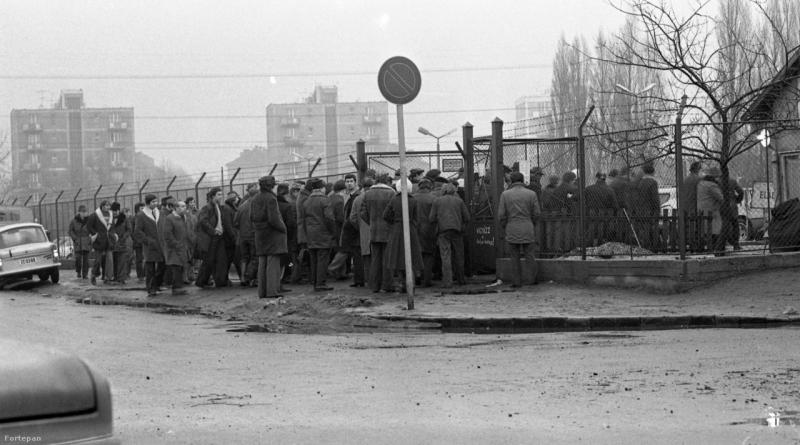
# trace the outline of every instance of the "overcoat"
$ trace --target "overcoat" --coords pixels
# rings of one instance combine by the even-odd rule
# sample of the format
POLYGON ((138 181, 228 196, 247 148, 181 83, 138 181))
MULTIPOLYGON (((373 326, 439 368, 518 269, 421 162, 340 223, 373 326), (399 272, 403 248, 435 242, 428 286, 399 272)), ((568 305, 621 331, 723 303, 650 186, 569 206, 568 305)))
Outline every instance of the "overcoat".
POLYGON ((108 231, 111 225, 109 220, 109 224, 107 227, 100 215, 101 214, 100 209, 96 209, 93 213, 88 216, 87 221, 87 228, 91 236, 97 235, 92 244, 92 248, 97 251, 104 251, 109 249, 110 245, 108 235, 108 231))
POLYGON ((355 199, 349 217, 351 225, 358 227, 358 233, 362 256, 367 256, 371 254, 370 245, 370 228, 369 223, 361 218, 360 214, 366 191, 362 191, 355 199))
POLYGON ((343 247, 359 247, 361 243, 361 239, 359 231, 359 225, 357 216, 355 221, 351 218, 355 210, 356 215, 358 212, 358 208, 354 207, 355 202, 362 192, 358 190, 350 194, 350 195, 344 207, 344 221, 342 227, 342 231, 340 239, 340 245, 343 247))
POLYGON ((180 216, 173 212, 165 218, 163 228, 163 236, 165 252, 165 263, 168 265, 183 266, 190 260, 189 252, 187 224, 184 217, 180 216))
MULTIPOLYGON (((390 224, 390 234, 385 255, 385 268, 392 270, 405 270, 405 252, 402 217, 402 207, 401 194, 398 192, 390 201, 384 210, 383 219, 387 224, 390 224)), ((418 217, 419 213, 415 199, 411 194, 408 198, 409 218, 410 224, 409 228, 411 252, 412 267, 414 271, 422 271, 423 265, 422 252, 417 229, 418 225, 418 217)))
POLYGON ((77 215, 70 223, 69 230, 69 234, 73 241, 73 250, 76 252, 87 252, 91 250, 92 246, 90 235, 87 226, 88 218, 83 218, 79 215, 77 215))
POLYGON ((426 254, 434 254, 438 249, 436 228, 435 221, 431 221, 430 216, 432 207, 436 198, 429 189, 421 189, 414 196, 417 206, 418 235, 420 239, 421 251, 426 254))
POLYGON ((384 243, 388 242, 391 227, 383 217, 385 209, 396 193, 392 188, 385 184, 379 183, 372 186, 364 195, 365 196, 360 209, 360 218, 370 225, 370 242, 375 243, 379 242, 384 243))
POLYGON ((511 244, 528 244, 537 242, 535 229, 535 223, 541 214, 536 193, 526 188, 522 182, 515 182, 505 191, 501 194, 498 211, 498 217, 505 230, 505 241, 511 244))
POLYGON ((710 177, 706 177, 697 183, 697 211, 712 214, 712 235, 718 235, 721 233, 722 223, 721 208, 724 202, 723 194, 719 185, 710 177))
POLYGON ((150 216, 151 209, 147 208, 142 208, 139 213, 135 216, 134 237, 142 246, 142 251, 144 262, 163 262, 164 260, 162 243, 159 235, 157 222, 150 216))
POLYGON ((329 198, 322 192, 318 191, 314 191, 305 200, 303 204, 302 219, 306 234, 306 241, 309 249, 323 249, 335 247, 334 234, 335 228, 334 213, 329 198))
POLYGON ((261 256, 271 256, 284 254, 288 252, 286 235, 287 229, 280 212, 276 195, 271 191, 262 191, 251 199, 250 218, 254 230, 256 255, 261 256))

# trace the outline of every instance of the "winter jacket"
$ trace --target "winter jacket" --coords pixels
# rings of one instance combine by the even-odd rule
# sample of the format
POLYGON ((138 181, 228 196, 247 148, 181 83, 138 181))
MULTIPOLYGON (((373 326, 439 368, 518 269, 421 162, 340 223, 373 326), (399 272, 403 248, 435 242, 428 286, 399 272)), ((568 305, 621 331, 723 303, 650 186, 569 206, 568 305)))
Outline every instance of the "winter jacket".
POLYGON ((297 229, 296 212, 294 203, 289 202, 285 195, 277 196, 278 207, 286 228, 287 248, 288 246, 289 251, 293 251, 297 244, 296 233, 297 235, 297 229))
POLYGON ((697 184, 697 211, 712 214, 712 234, 717 235, 721 234, 722 223, 722 219, 720 211, 724 201, 722 190, 713 177, 706 177, 697 184))
POLYGON ((445 194, 435 199, 430 211, 429 218, 431 224, 435 225, 437 234, 452 230, 459 232, 463 232, 470 217, 465 203, 458 197, 452 194, 445 194))
MULTIPOLYGON (((383 220, 390 225, 390 232, 385 255, 385 268, 392 270, 405 270, 405 251, 401 193, 397 193, 387 205, 382 216, 383 220)), ((416 202, 413 196, 408 196, 410 242, 412 269, 415 271, 421 271, 423 266, 422 252, 417 229, 418 225, 418 211, 416 202)))
POLYGON ((386 207, 396 193, 390 186, 380 183, 371 187, 366 193, 360 209, 360 218, 370 225, 370 243, 384 243, 388 242, 391 227, 386 222, 383 217, 384 212, 386 207))
POLYGON ((150 209, 145 207, 135 216, 134 237, 142 246, 143 258, 145 262, 164 262, 163 249, 157 223, 153 217, 150 209))
POLYGON ((185 217, 180 216, 173 212, 164 218, 163 233, 165 260, 166 265, 184 266, 190 260, 189 240, 185 217))
POLYGON ((418 222, 418 234, 420 238, 420 244, 423 253, 435 253, 438 249, 436 227, 435 220, 431 220, 431 210, 435 202, 438 198, 434 197, 430 190, 423 189, 414 194, 414 198, 417 204, 418 222))
POLYGON ((287 228, 280 212, 277 199, 275 195, 272 191, 262 191, 251 199, 250 219, 254 229, 256 255, 261 256, 268 256, 284 254, 288 252, 286 231, 287 233, 287 228))
POLYGON ((334 218, 334 213, 328 197, 323 193, 319 191, 313 191, 303 203, 302 222, 305 228, 307 245, 309 249, 324 249, 334 247, 335 243, 334 238, 335 225, 334 218))
POLYGON ((370 247, 370 228, 369 223, 361 218, 360 211, 365 197, 366 189, 357 196, 353 202, 353 206, 349 214, 349 218, 351 226, 359 228, 358 229, 359 244, 361 248, 361 255, 364 256, 370 255, 371 252, 370 247))
POLYGON ((240 243, 243 241, 254 241, 255 237, 254 230, 250 219, 251 209, 251 205, 253 197, 247 197, 238 207, 233 222, 234 229, 237 231, 238 237, 237 242, 240 243))
POLYGON ((99 208, 87 217, 87 226, 90 236, 95 237, 94 241, 92 243, 92 248, 96 251, 106 251, 110 249, 110 245, 108 236, 108 232, 111 227, 112 217, 110 211, 108 215, 102 215, 99 208))
POLYGON ((89 231, 87 227, 88 217, 84 218, 77 214, 76 217, 70 222, 69 229, 69 234, 73 242, 73 248, 75 252, 89 252, 92 248, 92 244, 89 231))
POLYGON ((541 214, 536 193, 526 188, 522 182, 511 183, 509 188, 501 194, 498 210, 498 218, 505 231, 505 241, 512 244, 523 244, 536 243, 535 224, 541 214))

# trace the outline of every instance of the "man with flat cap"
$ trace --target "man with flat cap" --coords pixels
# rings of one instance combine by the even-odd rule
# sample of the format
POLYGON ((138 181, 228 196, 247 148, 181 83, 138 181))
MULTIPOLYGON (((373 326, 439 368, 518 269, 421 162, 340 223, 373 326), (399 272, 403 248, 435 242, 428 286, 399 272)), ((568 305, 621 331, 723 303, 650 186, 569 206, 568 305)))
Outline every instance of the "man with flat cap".
POLYGON ((278 202, 274 190, 277 182, 273 176, 263 176, 258 180, 260 192, 251 200, 250 219, 254 228, 256 254, 258 258, 258 298, 280 298, 281 256, 287 253, 287 229, 280 212, 278 202))

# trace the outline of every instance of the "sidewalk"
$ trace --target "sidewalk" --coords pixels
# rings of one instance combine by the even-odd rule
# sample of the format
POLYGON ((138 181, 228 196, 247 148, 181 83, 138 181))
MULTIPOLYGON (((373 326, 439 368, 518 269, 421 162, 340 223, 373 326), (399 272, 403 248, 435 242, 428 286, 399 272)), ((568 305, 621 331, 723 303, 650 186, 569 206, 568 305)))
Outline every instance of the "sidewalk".
POLYGON ((146 297, 143 285, 134 279, 126 286, 92 286, 85 281, 63 278, 61 289, 71 298, 87 304, 114 304, 155 308, 173 313, 197 313, 243 323, 272 325, 315 324, 321 326, 337 324, 337 332, 353 326, 371 325, 368 320, 390 322, 418 322, 452 331, 518 331, 660 329, 691 327, 740 327, 773 324, 800 323, 800 268, 791 268, 744 275, 680 294, 655 294, 642 291, 555 283, 551 282, 514 290, 506 285, 487 287, 493 277, 476 277, 469 284, 446 291, 440 288, 418 289, 414 310, 408 311, 406 294, 374 293, 363 288, 351 288, 348 281, 331 282, 334 291, 315 294, 308 285, 291 286, 293 290, 278 300, 256 298, 256 289, 236 286, 222 289, 202 289, 188 285, 189 296, 172 297, 168 290, 154 298, 146 297))

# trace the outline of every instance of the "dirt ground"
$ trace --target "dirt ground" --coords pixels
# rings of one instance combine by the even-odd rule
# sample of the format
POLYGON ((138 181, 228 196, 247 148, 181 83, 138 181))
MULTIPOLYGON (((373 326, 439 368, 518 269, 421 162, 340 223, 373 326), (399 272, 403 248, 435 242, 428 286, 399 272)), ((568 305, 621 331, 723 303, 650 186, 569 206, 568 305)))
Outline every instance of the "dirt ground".
POLYGON ((112 381, 116 431, 125 444, 318 443, 477 443, 617 444, 624 443, 792 444, 800 441, 798 425, 800 329, 671 331, 495 335, 438 334, 430 331, 320 335, 281 335, 270 333, 232 333, 224 321, 195 315, 177 316, 122 306, 96 306, 77 304, 70 298, 0 291, 0 336, 40 343, 81 355, 112 381), (782 414, 783 426, 771 429, 764 422, 770 407, 782 414))

